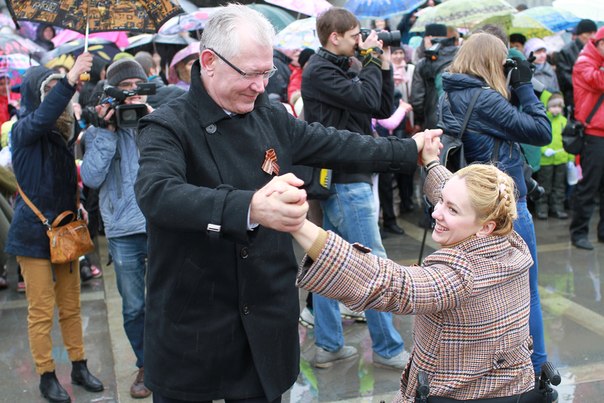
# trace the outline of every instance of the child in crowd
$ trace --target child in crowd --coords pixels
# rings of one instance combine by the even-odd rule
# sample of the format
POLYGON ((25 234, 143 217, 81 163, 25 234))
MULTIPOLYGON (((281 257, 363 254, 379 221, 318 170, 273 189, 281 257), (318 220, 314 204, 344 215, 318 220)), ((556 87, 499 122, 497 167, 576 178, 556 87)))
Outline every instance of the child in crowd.
POLYGON ((548 214, 559 219, 567 219, 568 215, 564 210, 564 204, 566 191, 567 175, 567 167, 568 163, 574 164, 574 156, 568 153, 563 149, 562 140, 562 132, 568 120, 563 116, 562 112, 564 108, 564 99, 561 93, 553 93, 547 102, 547 114, 552 126, 552 142, 541 148, 540 170, 536 173, 539 184, 543 186, 545 193, 543 197, 536 201, 536 210, 537 218, 543 220, 548 219, 548 214))

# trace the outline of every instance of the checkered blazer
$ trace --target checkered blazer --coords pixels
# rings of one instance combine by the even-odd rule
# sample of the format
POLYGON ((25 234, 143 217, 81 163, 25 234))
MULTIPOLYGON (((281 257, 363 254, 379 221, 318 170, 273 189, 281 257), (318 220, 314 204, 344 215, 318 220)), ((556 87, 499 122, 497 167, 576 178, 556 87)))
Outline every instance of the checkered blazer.
MULTIPOLYGON (((427 257, 421 266, 401 266, 392 261, 369 254, 361 247, 351 245, 330 231, 326 243, 315 262, 306 256, 299 269, 297 285, 310 291, 341 301, 356 312, 368 309, 416 315, 414 330, 414 344, 409 362, 402 376, 400 393, 394 401, 401 402, 413 402, 416 394, 418 371, 427 372, 430 383, 430 395, 446 397, 460 400, 512 396, 533 389, 535 379, 530 357, 532 350, 532 340, 529 334, 529 268, 533 262, 526 245, 519 235, 513 232, 507 236, 472 237, 452 247, 439 250, 427 257)), ((436 199, 444 182, 451 174, 441 166, 430 170, 424 189, 431 201, 436 199)))

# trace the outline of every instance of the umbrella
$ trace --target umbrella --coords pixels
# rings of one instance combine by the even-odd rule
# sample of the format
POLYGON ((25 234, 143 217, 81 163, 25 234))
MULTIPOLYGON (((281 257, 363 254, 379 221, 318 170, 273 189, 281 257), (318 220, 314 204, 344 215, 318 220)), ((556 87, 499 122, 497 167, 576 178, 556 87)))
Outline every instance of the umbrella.
POLYGON ((0 34, 0 52, 7 54, 19 53, 24 54, 41 54, 45 52, 45 49, 29 39, 19 36, 21 35, 6 33, 0 34))
MULTIPOLYGON (((90 39, 95 38, 102 38, 114 43, 120 48, 124 48, 129 45, 127 33, 124 31, 109 31, 107 32, 99 32, 90 34, 89 37, 90 39)), ((68 29, 64 29, 51 39, 56 48, 57 47, 67 42, 72 41, 76 39, 84 38, 84 35, 68 29)))
MULTIPOLYGON (((15 53, 17 54, 0 54, 0 77, 7 76, 11 79, 4 82, 6 86, 12 86, 19 85, 22 80, 22 76, 29 67, 40 65, 37 61, 33 60, 29 55, 15 53)), ((7 87, 6 92, 10 99, 10 89, 7 87)))
POLYGON ((204 27, 206 22, 217 7, 208 7, 204 8, 201 8, 193 12, 178 15, 173 17, 169 20, 160 28, 158 32, 166 35, 177 34, 181 32, 194 31, 202 30, 204 27))
MULTIPOLYGON (((71 55, 75 58, 84 52, 85 44, 85 38, 81 38, 63 44, 44 55, 41 62, 48 66, 49 61, 64 55, 71 55)), ((96 38, 90 38, 88 42, 88 52, 96 55, 109 62, 111 62, 116 54, 120 52, 120 50, 116 44, 106 39, 94 37, 96 38)))
POLYGON ((425 8, 414 24, 411 30, 413 32, 421 32, 425 30, 425 26, 429 24, 436 23, 466 28, 471 28, 480 22, 487 18, 499 15, 506 15, 514 12, 516 9, 504 0, 450 0, 433 7, 429 7, 425 8))
POLYGON ((590 19, 596 21, 604 21, 604 2, 591 0, 586 1, 584 0, 554 0, 552 4, 554 8, 571 12, 579 18, 590 19))
POLYGON ((294 21, 279 32, 276 36, 274 45, 278 48, 289 49, 294 49, 311 48, 316 49, 321 45, 316 34, 316 17, 311 17, 303 19, 294 21))
POLYGON ((316 16, 326 10, 332 7, 332 4, 325 0, 264 0, 268 3, 309 16, 316 16))
POLYGON ((580 20, 579 18, 569 11, 557 9, 553 7, 543 6, 532 7, 523 11, 519 14, 530 16, 541 23, 552 31, 556 32, 561 31, 575 27, 580 20))
POLYGON ((181 8, 170 0, 46 0, 42 1, 32 0, 6 0, 7 6, 15 21, 22 20, 48 23, 54 26, 66 28, 85 34, 89 32, 120 31, 156 32, 165 21, 175 15, 183 12, 181 8))
POLYGON ((554 34, 554 32, 546 27, 538 21, 530 16, 519 13, 502 15, 490 17, 477 24, 478 27, 488 24, 498 25, 504 28, 509 36, 511 33, 519 33, 528 38, 538 37, 539 38, 543 38, 554 34))
POLYGON ((361 19, 368 18, 387 18, 396 15, 410 12, 426 2, 426 0, 348 0, 344 5, 344 7, 353 13, 356 17, 361 19))
POLYGON ((14 22, 11 17, 6 14, 2 13, 0 13, 0 26, 3 26, 1 27, 7 26, 13 29, 16 29, 16 26, 14 22))
POLYGON ((296 19, 286 11, 278 7, 264 4, 249 4, 246 6, 257 11, 264 15, 271 23, 274 27, 276 32, 278 32, 284 28, 296 19))

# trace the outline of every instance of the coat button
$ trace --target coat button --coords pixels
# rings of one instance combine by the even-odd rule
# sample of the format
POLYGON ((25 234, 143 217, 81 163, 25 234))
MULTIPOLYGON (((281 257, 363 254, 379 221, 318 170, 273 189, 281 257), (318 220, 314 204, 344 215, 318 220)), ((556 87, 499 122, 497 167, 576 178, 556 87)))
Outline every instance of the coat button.
POLYGON ((242 259, 246 259, 249 255, 248 249, 247 247, 243 247, 240 252, 240 256, 242 259))
POLYGON ((210 134, 214 134, 215 133, 217 129, 215 124, 211 124, 205 128, 206 132, 210 134))
POLYGON ((248 306, 247 305, 243 305, 242 309, 242 313, 247 316, 248 315, 250 314, 250 311, 248 306))

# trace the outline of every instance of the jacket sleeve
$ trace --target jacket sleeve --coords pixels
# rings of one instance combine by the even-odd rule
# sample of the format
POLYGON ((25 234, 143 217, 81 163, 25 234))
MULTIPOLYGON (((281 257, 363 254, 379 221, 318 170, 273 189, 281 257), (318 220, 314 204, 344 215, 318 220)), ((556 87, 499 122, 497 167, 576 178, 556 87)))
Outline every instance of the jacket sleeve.
POLYGON ((11 142, 13 146, 26 146, 32 144, 44 135, 50 133, 49 128, 52 128, 71 100, 76 89, 70 85, 66 78, 62 78, 55 86, 44 99, 36 110, 17 121, 14 126, 12 131, 11 142))
POLYGON ((532 85, 526 84, 518 87, 515 91, 520 101, 522 108, 522 112, 499 94, 494 91, 485 91, 478 103, 482 106, 476 109, 481 118, 480 121, 497 121, 502 130, 504 140, 512 141, 530 145, 541 146, 551 143, 552 136, 551 131, 551 124, 546 114, 545 108, 534 93, 532 85))
POLYGON ((391 132, 395 129, 400 125, 404 118, 406 113, 404 108, 400 104, 393 114, 389 118, 381 119, 377 120, 377 124, 381 126, 391 132))
POLYGON ((423 78, 421 74, 424 65, 424 61, 420 61, 414 70, 412 84, 412 88, 410 98, 410 102, 413 107, 414 116, 415 124, 422 125, 424 121, 425 113, 424 103, 426 94, 426 86, 423 78))
POLYGON ((322 102, 333 107, 343 109, 348 109, 353 113, 357 111, 374 115, 379 114, 382 108, 382 83, 383 79, 381 69, 372 63, 362 69, 358 77, 351 79, 342 73, 334 65, 333 67, 326 64, 319 65, 310 78, 314 82, 313 88, 316 90, 315 97, 322 102))
POLYGON ((421 266, 401 266, 391 260, 378 257, 350 244, 334 233, 328 231, 328 241, 315 262, 305 256, 298 273, 297 286, 333 299, 339 300, 355 311, 371 309, 402 314, 426 314, 454 308, 472 295, 474 279, 470 263, 462 254, 449 249, 449 254, 455 254, 454 258, 443 255, 443 259, 433 258, 433 264, 421 266))
POLYGON ((106 129, 91 127, 85 132, 85 152, 80 172, 83 183, 87 186, 91 188, 97 189, 101 187, 107 177, 112 161, 115 156, 117 147, 117 142, 119 134, 106 129))

